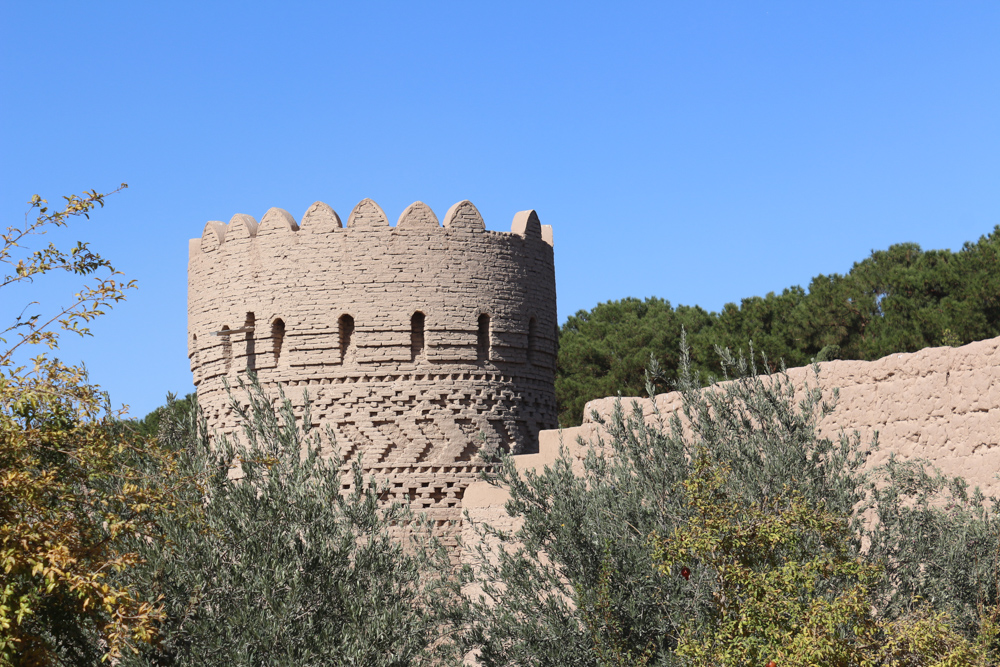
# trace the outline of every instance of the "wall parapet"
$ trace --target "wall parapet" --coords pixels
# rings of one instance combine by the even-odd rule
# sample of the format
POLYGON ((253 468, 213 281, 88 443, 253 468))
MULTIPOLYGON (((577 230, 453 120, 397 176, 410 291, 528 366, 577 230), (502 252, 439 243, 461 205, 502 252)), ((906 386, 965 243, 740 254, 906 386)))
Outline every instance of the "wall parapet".
POLYGON ((395 226, 390 226, 386 214, 379 205, 370 199, 364 199, 352 210, 345 228, 337 212, 323 202, 316 202, 307 209, 300 225, 288 211, 276 207, 269 209, 259 223, 252 215, 234 214, 228 224, 221 221, 207 221, 196 249, 211 254, 228 242, 236 243, 260 237, 306 234, 331 234, 355 232, 380 232, 397 233, 420 231, 442 234, 457 233, 510 236, 515 235, 525 239, 538 239, 553 247, 553 234, 551 225, 541 225, 536 212, 532 210, 519 212, 513 218, 510 232, 498 232, 487 230, 478 209, 468 200, 461 201, 449 208, 442 225, 428 205, 418 201, 407 207, 399 217, 395 226))
MULTIPOLYGON (((833 361, 820 363, 818 379, 809 366, 787 370, 788 379, 798 391, 808 383, 821 389, 825 398, 831 399, 834 387, 840 392, 837 408, 817 424, 821 437, 837 438, 841 432, 859 434, 865 444, 878 434, 879 449, 868 459, 869 467, 885 463, 892 454, 904 460, 927 459, 949 476, 961 476, 988 495, 1000 496, 1000 337, 960 346, 929 348, 914 353, 894 354, 875 361, 833 361)), ((555 462, 561 445, 565 446, 578 471, 590 445, 608 433, 591 417, 592 411, 609 420, 619 398, 609 397, 587 402, 583 424, 578 427, 540 432, 538 452, 513 458, 518 471, 541 470, 555 462)), ((470 520, 463 528, 466 560, 471 558, 477 537, 472 524, 484 522, 510 529, 517 526, 505 512, 506 491, 479 480, 467 489, 464 502, 470 520)), ((620 399, 627 411, 634 401, 651 421, 657 412, 667 416, 682 408, 681 394, 672 391, 650 398, 624 397, 620 399)))

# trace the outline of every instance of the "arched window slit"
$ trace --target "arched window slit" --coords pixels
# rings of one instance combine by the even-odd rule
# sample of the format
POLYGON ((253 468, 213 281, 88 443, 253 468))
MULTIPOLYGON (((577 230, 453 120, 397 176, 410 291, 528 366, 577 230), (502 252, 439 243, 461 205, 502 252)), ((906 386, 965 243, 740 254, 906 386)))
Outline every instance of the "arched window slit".
POLYGON ((489 314, 484 313, 479 315, 478 321, 477 342, 477 356, 480 361, 489 361, 491 356, 491 339, 490 316, 489 314))
POLYGON ((350 315, 344 314, 338 319, 338 323, 341 363, 347 360, 349 354, 352 350, 352 342, 355 326, 354 318, 350 315))
POLYGON ((233 357, 232 348, 232 344, 229 333, 231 328, 227 325, 223 325, 219 333, 220 333, 222 340, 224 367, 225 373, 229 373, 231 369, 233 357))
POLYGON ((425 317, 422 312, 418 311, 411 316, 411 361, 423 355, 425 348, 425 317))
POLYGON ((198 345, 198 339, 196 334, 192 334, 192 341, 191 345, 192 349, 191 360, 191 365, 193 373, 194 384, 196 385, 200 383, 202 374, 201 367, 200 353, 198 345))
POLYGON ((278 366, 282 351, 283 341, 285 334, 285 324, 281 318, 277 318, 272 322, 271 331, 273 358, 273 363, 276 368, 278 366))
POLYGON ((255 316, 253 312, 247 312, 244 325, 245 337, 246 370, 251 371, 256 369, 256 355, 254 331, 255 323, 255 316))
POLYGON ((529 321, 528 332, 528 341, 527 360, 530 365, 536 363, 537 331, 536 317, 531 317, 529 321))

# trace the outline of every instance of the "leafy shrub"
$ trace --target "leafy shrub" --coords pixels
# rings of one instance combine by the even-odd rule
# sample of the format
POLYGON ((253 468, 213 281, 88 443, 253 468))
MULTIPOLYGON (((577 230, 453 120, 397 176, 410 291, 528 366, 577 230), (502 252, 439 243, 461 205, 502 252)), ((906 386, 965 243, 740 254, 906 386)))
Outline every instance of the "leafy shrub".
POLYGON ((707 449, 695 451, 691 473, 681 486, 680 492, 692 514, 668 536, 652 535, 650 539, 660 572, 686 580, 686 597, 706 608, 679 631, 677 654, 697 664, 724 665, 764 664, 773 659, 780 665, 844 665, 858 662, 875 628, 869 621, 869 589, 881 574, 880 567, 853 557, 847 518, 805 501, 801 495, 783 490, 752 505, 732 497, 726 469, 716 464, 707 449))
POLYGON ((45 359, 41 378, 0 378, 0 665, 93 665, 102 657, 119 657, 133 645, 151 640, 163 615, 157 600, 144 600, 141 589, 111 574, 137 567, 140 558, 131 538, 148 532, 161 513, 168 513, 175 500, 172 488, 152 483, 143 471, 152 466, 168 477, 176 471, 173 454, 123 429, 79 370, 45 359))
POLYGON ((108 407, 106 397, 88 379, 85 370, 41 353, 26 362, 27 351, 43 345, 47 352, 58 348, 61 334, 90 335, 88 323, 125 298, 134 283, 123 281, 111 263, 82 242, 65 251, 52 243, 31 247, 49 231, 67 226, 71 218, 88 217, 109 196, 92 191, 66 197, 64 207, 51 209, 39 195, 32 196, 23 225, 8 226, 0 236, 0 284, 13 321, 0 323, 0 665, 94 665, 98 660, 117 659, 132 646, 152 639, 163 613, 156 601, 145 601, 137 589, 110 576, 138 565, 138 554, 129 548, 129 538, 148 531, 160 511, 168 511, 175 501, 170 490, 151 483, 144 470, 153 466, 169 476, 175 464, 173 455, 120 425, 119 415, 108 407), (23 307, 15 305, 19 288, 26 290, 60 271, 78 277, 74 295, 55 308, 26 299, 23 307))
POLYGON ((940 664, 982 664, 996 647, 997 551, 1000 523, 981 494, 968 494, 961 482, 928 472, 922 462, 893 462, 872 473, 862 467, 875 442, 865 447, 856 435, 830 440, 817 436, 817 420, 836 406, 824 401, 815 385, 797 395, 785 374, 762 376, 752 364, 722 352, 720 365, 732 380, 702 389, 682 347, 679 384, 685 402, 679 414, 645 416, 637 404, 627 414, 620 403, 605 425, 609 438, 590 450, 578 477, 565 449, 552 467, 520 475, 510 458, 503 458, 491 481, 509 487, 508 513, 524 522, 511 534, 482 525, 478 570, 484 596, 472 604, 466 647, 478 649, 482 665, 766 664, 828 664, 931 665, 934 645, 973 661, 940 664))
POLYGON ((163 533, 137 547, 147 562, 129 577, 152 600, 162 600, 167 617, 155 646, 123 661, 122 665, 338 665, 393 666, 429 664, 437 648, 443 651, 458 596, 457 582, 450 581, 447 554, 427 543, 407 549, 390 531, 414 520, 404 506, 380 502, 381 488, 372 480, 363 479, 359 461, 346 474, 337 456, 323 456, 321 435, 311 426, 308 412, 297 416, 284 396, 276 408, 254 380, 239 387, 247 399, 231 403, 242 421, 242 438, 217 437, 211 444, 204 425, 194 424, 192 413, 178 423, 176 410, 166 410, 160 426, 160 439, 184 454, 189 473, 197 481, 187 489, 189 503, 197 511, 163 523, 163 533))
POLYGON ((848 517, 806 503, 800 495, 783 493, 755 508, 733 502, 726 489, 726 473, 705 449, 696 452, 692 475, 682 484, 684 497, 695 514, 669 536, 651 536, 660 570, 689 580, 688 597, 708 605, 705 622, 692 621, 681 633, 676 653, 693 664, 732 667, 750 664, 778 664, 788 667, 819 665, 942 665, 985 666, 995 664, 998 607, 980 608, 972 638, 963 636, 948 604, 935 606, 913 599, 914 607, 891 621, 872 613, 875 591, 883 580, 883 564, 870 554, 851 554, 848 517))

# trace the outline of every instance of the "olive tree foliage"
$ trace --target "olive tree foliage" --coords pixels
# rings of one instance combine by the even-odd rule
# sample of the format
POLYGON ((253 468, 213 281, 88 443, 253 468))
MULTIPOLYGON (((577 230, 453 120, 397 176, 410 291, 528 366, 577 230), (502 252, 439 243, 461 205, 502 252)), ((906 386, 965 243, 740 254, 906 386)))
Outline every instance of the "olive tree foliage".
POLYGON ((112 574, 136 566, 139 556, 125 546, 129 536, 146 531, 153 519, 153 508, 171 505, 172 486, 151 483, 141 470, 152 464, 166 471, 174 464, 172 456, 133 434, 117 429, 119 415, 110 409, 102 392, 89 382, 83 369, 42 353, 25 362, 18 362, 40 345, 48 352, 58 348, 60 333, 90 335, 88 323, 125 298, 134 283, 124 281, 109 261, 81 242, 66 251, 51 243, 33 247, 45 234, 104 205, 106 195, 93 191, 66 197, 64 206, 51 211, 45 199, 33 195, 23 224, 8 227, 0 237, 0 283, 6 304, 30 293, 35 285, 55 273, 67 273, 80 278, 79 290, 64 306, 46 310, 46 305, 27 300, 0 332, 0 665, 94 664, 99 659, 117 659, 137 644, 152 640, 162 613, 157 602, 145 600, 134 587, 113 580, 112 574))
POLYGON ((198 501, 198 514, 164 521, 155 540, 135 543, 145 562, 127 575, 132 585, 144 591, 148 600, 162 600, 166 617, 156 642, 136 656, 125 656, 122 665, 319 665, 398 666, 430 664, 433 659, 455 662, 447 651, 460 596, 446 553, 429 539, 409 544, 399 538, 399 529, 419 521, 403 505, 383 503, 385 488, 373 479, 363 479, 360 460, 345 471, 337 452, 332 432, 322 433, 311 425, 308 409, 298 415, 287 398, 271 401, 252 374, 230 396, 243 433, 210 437, 203 419, 198 420, 195 405, 186 412, 170 408, 161 415, 159 438, 170 448, 183 452, 185 467, 196 483, 188 487, 189 500, 198 501))
MULTIPOLYGON (((715 540, 735 540, 734 558, 748 566, 747 573, 784 584, 777 592, 787 608, 804 614, 789 621, 806 627, 809 591, 814 591, 836 629, 827 637, 845 649, 836 655, 875 656, 868 647, 913 630, 917 641, 927 627, 988 644, 996 625, 987 611, 996 608, 998 522, 989 501, 917 463, 895 461, 872 473, 863 466, 877 444, 846 433, 833 440, 817 435, 817 421, 836 407, 836 391, 827 402, 816 384, 796 390, 783 372, 764 376, 751 356, 745 360, 720 349, 721 380, 702 387, 682 341, 677 387, 683 394, 683 408, 677 413, 644 415, 641 407, 618 404, 604 426, 607 435, 591 447, 578 475, 565 448, 553 466, 521 474, 506 456, 489 479, 510 489, 507 512, 523 522, 512 533, 479 525, 481 542, 475 570, 484 594, 472 603, 466 648, 478 650, 482 665, 685 665, 697 657, 741 656, 726 643, 741 620, 718 600, 747 583, 723 576, 728 570, 715 548, 698 551, 715 540), (717 637, 721 652, 702 655, 692 637, 717 637), (772 549, 775 535, 748 530, 768 516, 779 534, 780 549, 772 549), (732 523, 714 513, 711 497, 724 498, 732 523), (666 536, 685 536, 687 542, 669 543, 666 536), (711 453, 711 466, 706 470, 701 452, 711 453), (847 621, 857 621, 864 633, 854 633, 847 621)), ((780 642, 789 636, 780 626, 749 628, 780 642)), ((647 388, 651 394, 660 369, 651 365, 647 388)), ((981 643, 956 645, 956 651, 986 650, 981 643)), ((869 664, 926 664, 884 661, 869 664)))
POLYGON ((1000 521, 995 497, 985 498, 978 488, 970 490, 966 481, 959 477, 949 477, 921 461, 900 461, 892 457, 887 464, 873 471, 866 505, 875 519, 865 532, 866 558, 883 564, 884 573, 875 604, 882 619, 899 619, 925 605, 948 612, 953 618, 956 629, 966 636, 973 636, 980 624, 984 610, 996 609, 1000 601, 1000 521))

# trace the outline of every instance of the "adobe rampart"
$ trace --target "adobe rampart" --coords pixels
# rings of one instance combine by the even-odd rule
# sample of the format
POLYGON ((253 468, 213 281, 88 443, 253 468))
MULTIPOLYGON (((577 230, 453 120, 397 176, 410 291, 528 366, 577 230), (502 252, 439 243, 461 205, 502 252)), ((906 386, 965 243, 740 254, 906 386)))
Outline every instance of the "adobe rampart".
POLYGON ((249 369, 256 371, 264 388, 280 387, 300 410, 307 391, 313 423, 333 429, 339 451, 347 462, 360 456, 366 470, 388 480, 394 497, 424 511, 447 533, 449 521, 459 519, 464 488, 478 476, 477 452, 485 446, 520 452, 535 451, 538 431, 556 427, 554 384, 557 325, 552 229, 541 225, 534 210, 516 214, 510 232, 488 232, 476 207, 466 200, 451 207, 441 225, 430 208, 418 201, 405 210, 393 228, 379 206, 366 198, 355 207, 344 227, 335 211, 321 202, 309 207, 300 224, 286 211, 272 207, 259 223, 249 215, 236 214, 228 223, 210 221, 189 249, 189 355, 198 397, 212 429, 231 433, 237 425, 223 384, 249 369))
MULTIPOLYGON (((829 400, 835 387, 839 392, 838 407, 818 424, 820 436, 835 438, 842 432, 858 432, 866 446, 877 432, 880 449, 869 458, 869 466, 884 463, 891 454, 904 459, 922 458, 930 461, 948 475, 961 476, 988 495, 1000 495, 1000 337, 957 347, 928 348, 914 353, 892 354, 875 361, 835 361, 820 363, 818 380, 810 367, 789 369, 788 376, 793 386, 818 385, 829 400)), ((590 417, 592 410, 607 418, 611 416, 617 398, 602 398, 587 403, 584 422, 580 427, 541 432, 538 453, 513 457, 519 470, 541 469, 555 461, 562 443, 580 468, 587 449, 577 442, 596 443, 604 428, 590 417)), ((465 492, 465 507, 473 522, 487 522, 498 528, 513 529, 518 525, 505 512, 506 490, 478 481, 465 492)), ((682 407, 681 395, 675 392, 656 395, 655 403, 661 415, 669 415, 682 407)), ((635 400, 650 420, 654 417, 653 401, 648 398, 621 398, 626 410, 635 400)), ((476 544, 476 535, 468 523, 463 530, 467 546, 476 544)))

